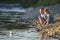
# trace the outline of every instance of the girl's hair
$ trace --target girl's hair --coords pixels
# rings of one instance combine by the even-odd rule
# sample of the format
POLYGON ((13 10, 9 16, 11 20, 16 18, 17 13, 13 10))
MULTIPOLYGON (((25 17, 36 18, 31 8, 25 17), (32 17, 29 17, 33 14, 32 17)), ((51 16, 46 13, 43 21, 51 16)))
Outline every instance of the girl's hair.
POLYGON ((44 10, 44 8, 39 9, 42 10, 44 10))
POLYGON ((42 8, 41 7, 40 12, 44 12, 44 8, 42 8))
POLYGON ((50 14, 49 9, 45 9, 45 13, 46 11, 49 15, 49 12, 50 14))

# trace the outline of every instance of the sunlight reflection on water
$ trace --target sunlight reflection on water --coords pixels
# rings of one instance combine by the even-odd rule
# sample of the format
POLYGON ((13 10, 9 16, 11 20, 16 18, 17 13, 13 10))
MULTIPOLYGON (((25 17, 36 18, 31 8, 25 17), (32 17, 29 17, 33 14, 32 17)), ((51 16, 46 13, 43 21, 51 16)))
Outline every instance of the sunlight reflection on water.
MULTIPOLYGON (((36 29, 32 28, 34 29, 30 28, 32 29, 24 30, 11 30, 5 31, 7 30, 0 32, 0 40, 39 40, 38 35, 38 31, 37 33, 36 29)), ((51 38, 51 40, 52 40, 52 39, 51 38)), ((54 38, 54 40, 55 40, 55 39, 54 38)))
POLYGON ((29 30, 31 29, 27 30, 15 30, 3 31, 2 32, 0 36, 0 40, 29 40, 27 39, 32 40, 38 40, 38 34, 39 33, 35 32, 35 28, 34 30, 29 30), (5 34, 5 35, 4 36, 4 34, 5 34))

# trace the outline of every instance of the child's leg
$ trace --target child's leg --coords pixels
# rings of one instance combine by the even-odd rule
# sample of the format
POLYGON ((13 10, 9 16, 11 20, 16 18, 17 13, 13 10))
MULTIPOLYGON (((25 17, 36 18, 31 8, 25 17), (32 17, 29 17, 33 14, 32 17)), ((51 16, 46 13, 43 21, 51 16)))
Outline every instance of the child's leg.
POLYGON ((48 35, 46 34, 44 34, 44 40, 48 40, 48 35))
POLYGON ((43 24, 44 25, 48 22, 44 21, 43 24))
POLYGON ((39 40, 43 40, 43 32, 41 30, 39 33, 39 40))
POLYGON ((42 22, 43 26, 44 25, 47 23, 44 19, 42 22))

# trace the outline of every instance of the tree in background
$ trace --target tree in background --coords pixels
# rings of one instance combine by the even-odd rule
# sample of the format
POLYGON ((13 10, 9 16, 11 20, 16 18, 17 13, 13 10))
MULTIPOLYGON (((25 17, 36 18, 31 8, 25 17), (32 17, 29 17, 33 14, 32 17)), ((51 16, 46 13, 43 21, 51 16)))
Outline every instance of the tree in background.
POLYGON ((0 3, 15 3, 13 4, 17 3, 21 5, 23 7, 25 7, 36 6, 36 5, 38 1, 39 0, 0 0, 0 3))
POLYGON ((25 1, 22 0, 21 3, 22 6, 24 7, 28 7, 33 6, 31 7, 35 6, 36 6, 36 5, 38 1, 39 0, 23 0, 25 1))
POLYGON ((39 6, 47 6, 57 4, 60 2, 60 0, 39 0, 37 4, 39 6))
POLYGON ((45 6, 52 5, 60 3, 60 0, 0 0, 0 3, 19 3, 21 5, 19 6, 26 7, 32 7, 41 6, 45 6))

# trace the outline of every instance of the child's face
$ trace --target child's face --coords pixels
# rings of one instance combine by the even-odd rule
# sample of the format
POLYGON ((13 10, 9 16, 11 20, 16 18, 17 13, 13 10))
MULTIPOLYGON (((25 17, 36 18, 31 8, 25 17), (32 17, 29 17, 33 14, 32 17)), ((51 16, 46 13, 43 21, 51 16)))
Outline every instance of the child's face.
POLYGON ((43 14, 44 14, 44 10, 41 10, 40 8, 40 13, 43 14))
POLYGON ((45 14, 49 14, 49 12, 44 12, 45 14))
POLYGON ((43 12, 46 14, 47 14, 47 12, 43 12))
POLYGON ((44 12, 45 14, 49 14, 49 10, 47 9, 45 9, 44 12))

